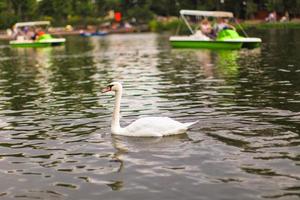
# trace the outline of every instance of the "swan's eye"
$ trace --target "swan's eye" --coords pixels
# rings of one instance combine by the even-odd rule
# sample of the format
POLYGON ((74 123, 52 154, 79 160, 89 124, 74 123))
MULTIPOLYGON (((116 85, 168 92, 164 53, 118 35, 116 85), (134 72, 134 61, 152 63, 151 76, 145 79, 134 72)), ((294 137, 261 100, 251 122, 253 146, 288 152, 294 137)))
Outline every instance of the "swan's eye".
POLYGON ((109 85, 107 86, 111 89, 113 86, 114 85, 109 85))

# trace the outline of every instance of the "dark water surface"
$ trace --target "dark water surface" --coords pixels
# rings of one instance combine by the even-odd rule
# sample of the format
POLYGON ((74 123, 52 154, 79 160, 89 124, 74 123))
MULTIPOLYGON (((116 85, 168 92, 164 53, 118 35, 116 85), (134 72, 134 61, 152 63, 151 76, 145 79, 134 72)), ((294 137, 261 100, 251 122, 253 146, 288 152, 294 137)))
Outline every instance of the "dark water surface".
POLYGON ((11 49, 4 41, 0 47, 0 199, 69 199, 76 200, 117 199, 173 199, 177 200, 210 199, 246 200, 255 199, 300 199, 300 32, 296 30, 265 30, 253 32, 265 41, 260 49, 235 51, 184 50, 170 49, 167 36, 152 34, 111 35, 104 38, 91 38, 69 37, 65 47, 30 49, 11 49), (112 95, 102 95, 99 90, 112 80, 123 82, 125 88, 122 104, 122 125, 126 125, 138 117, 151 115, 160 116, 168 116, 183 122, 199 120, 199 123, 184 135, 161 138, 138 138, 118 137, 110 135, 110 122, 114 99, 112 95))

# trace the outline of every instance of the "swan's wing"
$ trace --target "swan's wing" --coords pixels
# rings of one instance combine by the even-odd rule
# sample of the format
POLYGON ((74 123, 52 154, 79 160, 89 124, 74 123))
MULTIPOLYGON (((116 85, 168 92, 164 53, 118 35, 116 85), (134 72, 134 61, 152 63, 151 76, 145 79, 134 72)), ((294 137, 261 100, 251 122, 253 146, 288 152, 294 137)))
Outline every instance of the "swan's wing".
POLYGON ((144 118, 141 118, 135 121, 131 124, 124 128, 126 131, 128 135, 140 137, 154 137, 170 135, 184 133, 191 124, 192 123, 183 123, 179 122, 167 117, 148 117, 144 118))
POLYGON ((183 123, 188 127, 189 127, 199 122, 199 120, 196 120, 198 121, 183 123))

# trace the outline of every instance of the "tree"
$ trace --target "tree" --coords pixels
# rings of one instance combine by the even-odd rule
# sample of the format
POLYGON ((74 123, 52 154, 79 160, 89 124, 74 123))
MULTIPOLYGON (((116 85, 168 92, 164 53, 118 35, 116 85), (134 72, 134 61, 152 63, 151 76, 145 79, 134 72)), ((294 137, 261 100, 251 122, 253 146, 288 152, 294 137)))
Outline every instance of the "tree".
POLYGON ((94 16, 95 12, 94 11, 94 7, 95 7, 92 2, 92 0, 72 0, 71 6, 72 14, 74 15, 78 15, 83 17, 94 16))
POLYGON ((0 28, 4 28, 11 27, 11 25, 17 21, 17 17, 14 13, 11 7, 11 2, 8 0, 4 0, 6 1, 0 1, 0 28))
POLYGON ((8 27, 9 26, 18 21, 24 21, 33 19, 35 17, 36 9, 37 3, 36 5, 36 0, 4 0, 0 2, 0 12, 1 10, 0 19, 1 25, 8 27))
POLYGON ((120 0, 95 0, 95 9, 98 17, 99 16, 105 16, 108 11, 118 9, 120 8, 120 4, 121 4, 120 0))
POLYGON ((70 0, 50 0, 52 1, 47 0, 44 0, 40 1, 38 6, 39 10, 39 15, 46 16, 50 16, 56 21, 61 23, 65 23, 67 20, 69 14, 70 16, 71 10, 71 5, 72 1, 70 0))
POLYGON ((125 19, 135 18, 138 23, 144 23, 152 19, 155 15, 162 16, 178 16, 181 9, 208 10, 224 10, 234 12, 235 16, 245 18, 252 18, 259 9, 266 9, 270 11, 276 10, 279 14, 289 13, 292 18, 300 15, 300 0, 0 0, 0 28, 5 28, 9 27, 14 23, 19 21, 36 20, 47 17, 51 18, 55 24, 59 24, 63 25, 72 20, 81 23, 88 23, 93 22, 98 23, 98 19, 107 15, 108 11, 112 10, 121 12, 124 20, 125 19))

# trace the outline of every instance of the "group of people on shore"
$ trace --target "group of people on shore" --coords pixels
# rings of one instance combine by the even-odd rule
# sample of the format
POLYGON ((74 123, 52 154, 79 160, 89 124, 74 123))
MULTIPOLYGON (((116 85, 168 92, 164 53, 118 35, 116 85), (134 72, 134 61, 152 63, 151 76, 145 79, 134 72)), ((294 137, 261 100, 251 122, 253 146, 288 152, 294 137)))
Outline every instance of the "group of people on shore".
MULTIPOLYGON (((276 22, 278 19, 277 12, 275 11, 271 12, 270 12, 268 16, 268 17, 265 18, 265 21, 268 22, 276 22)), ((281 22, 286 22, 290 20, 290 17, 288 12, 286 11, 283 16, 278 20, 281 22)))
POLYGON ((235 28, 233 25, 229 24, 228 19, 224 18, 217 18, 217 19, 216 23, 212 26, 211 22, 206 18, 204 18, 200 23, 199 30, 196 31, 194 35, 197 36, 203 36, 208 38, 206 39, 216 39, 217 35, 217 33, 221 31, 226 29, 230 29, 235 30, 235 28))

